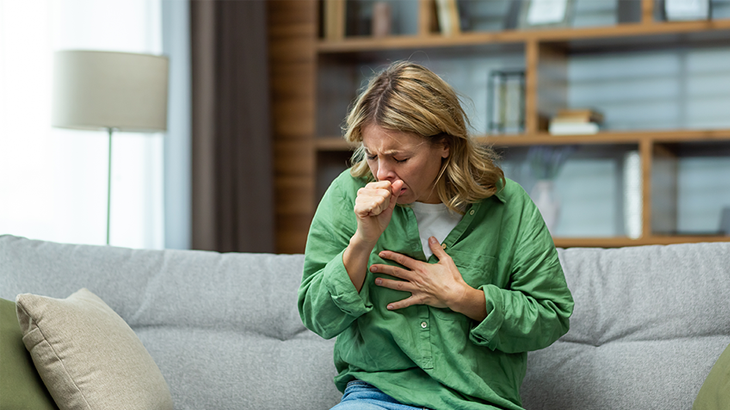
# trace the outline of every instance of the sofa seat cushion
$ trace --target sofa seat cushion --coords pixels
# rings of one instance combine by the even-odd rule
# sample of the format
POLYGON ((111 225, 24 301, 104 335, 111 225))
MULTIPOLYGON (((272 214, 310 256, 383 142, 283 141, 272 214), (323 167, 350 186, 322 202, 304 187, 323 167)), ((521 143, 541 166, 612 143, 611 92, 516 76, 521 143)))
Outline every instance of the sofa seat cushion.
POLYGON ((58 409, 48 392, 33 364, 32 360, 22 341, 22 333, 16 317, 16 304, 10 300, 0 299, 0 381, 0 410, 45 410, 58 409))
POLYGON ((30 294, 21 294, 16 298, 18 320, 23 334, 23 342, 29 352, 42 379, 57 404, 64 409, 80 409, 97 410, 114 409, 167 410, 172 409, 172 399, 167 384, 152 358, 131 328, 101 299, 86 289, 82 289, 65 299, 58 299, 30 294))

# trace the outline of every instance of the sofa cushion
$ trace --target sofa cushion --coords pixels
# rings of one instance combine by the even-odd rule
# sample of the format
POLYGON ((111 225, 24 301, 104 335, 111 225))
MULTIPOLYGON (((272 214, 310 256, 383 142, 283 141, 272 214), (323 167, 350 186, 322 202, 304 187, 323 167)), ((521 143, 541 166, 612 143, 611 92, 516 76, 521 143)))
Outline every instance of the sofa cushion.
POLYGON ((696 398, 692 408, 694 410, 723 410, 727 409, 730 402, 730 346, 728 346, 720 356, 704 382, 696 398))
POLYGON ((87 289, 81 289, 64 300, 30 294, 21 294, 16 298, 18 320, 23 334, 23 342, 30 353, 42 379, 59 407, 70 409, 172 409, 172 401, 167 384, 153 360, 139 339, 125 321, 99 298, 87 289))
POLYGON ((22 341, 22 333, 17 320, 15 303, 4 299, 0 299, 0 380, 3 380, 0 384, 0 410, 27 410, 58 409, 48 392, 34 366, 31 358, 22 341))

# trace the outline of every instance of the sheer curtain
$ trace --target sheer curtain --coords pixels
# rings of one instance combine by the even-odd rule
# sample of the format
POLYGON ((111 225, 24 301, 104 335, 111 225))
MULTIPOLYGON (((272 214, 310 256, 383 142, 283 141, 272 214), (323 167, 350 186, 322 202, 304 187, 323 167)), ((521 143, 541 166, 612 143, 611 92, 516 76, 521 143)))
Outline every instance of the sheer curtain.
MULTIPOLYGON (((161 0, 0 0, 0 234, 10 234, 32 238, 73 243, 104 244, 106 235, 107 143, 106 133, 55 129, 50 126, 53 52, 64 49, 84 49, 162 54, 161 0)), ((112 181, 111 245, 140 248, 162 248, 164 243, 163 200, 163 134, 115 133, 112 181)))

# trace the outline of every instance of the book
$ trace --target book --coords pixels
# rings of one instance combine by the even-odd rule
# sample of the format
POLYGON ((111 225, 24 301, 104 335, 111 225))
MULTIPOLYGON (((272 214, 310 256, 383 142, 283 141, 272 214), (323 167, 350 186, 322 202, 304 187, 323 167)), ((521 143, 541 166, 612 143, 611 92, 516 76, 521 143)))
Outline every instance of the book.
POLYGON ((325 0, 324 7, 324 37, 328 40, 342 40, 345 35, 345 14, 346 8, 345 0, 325 0))
POLYGON ((573 135, 594 134, 599 131, 599 124, 592 122, 558 122, 552 121, 549 126, 549 133, 555 135, 573 135))
POLYGON ((391 34, 392 18, 391 5, 383 1, 378 1, 373 6, 372 29, 371 29, 373 37, 384 37, 391 34))
POLYGON ((548 129, 551 134, 558 135, 571 135, 594 134, 598 132, 599 126, 603 121, 604 117, 601 113, 595 110, 586 108, 587 109, 565 109, 558 111, 557 115, 551 119, 548 129))
POLYGON ((459 34, 461 33, 460 24, 460 19, 456 0, 435 0, 437 7, 437 13, 440 30, 443 35, 449 36, 459 34))
POLYGON ((643 217, 642 213, 643 203, 642 190, 641 159, 638 151, 635 150, 627 152, 624 156, 623 165, 623 188, 624 192, 623 196, 624 226, 625 233, 629 238, 636 239, 640 238, 642 234, 643 217))
POLYGON ((603 114, 593 109, 564 109, 558 111, 557 115, 551 120, 554 122, 594 122, 598 124, 602 123, 604 119, 603 114))
POLYGON ((710 0, 665 0, 664 3, 666 19, 669 21, 704 20, 710 19, 710 0))

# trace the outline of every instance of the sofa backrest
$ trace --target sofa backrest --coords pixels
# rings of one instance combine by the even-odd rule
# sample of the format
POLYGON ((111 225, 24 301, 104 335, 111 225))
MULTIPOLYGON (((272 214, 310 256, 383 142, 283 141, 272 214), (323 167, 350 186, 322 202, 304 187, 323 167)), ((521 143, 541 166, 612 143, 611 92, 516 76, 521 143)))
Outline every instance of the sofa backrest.
MULTIPOLYGON (((328 409, 340 400, 333 383, 332 341, 320 338, 302 327, 296 308, 296 294, 301 278, 303 255, 244 254, 165 250, 135 250, 113 247, 61 244, 0 235, 0 297, 11 300, 19 293, 32 293, 63 298, 85 286, 100 297, 131 325, 155 360, 169 384, 176 409, 328 409)), ((576 304, 569 332, 551 347, 528 354, 528 373, 521 391, 526 409, 658 409, 690 409, 697 392, 718 356, 730 342, 730 243, 716 243, 605 249, 559 249, 559 255, 576 304)))
POLYGON ((303 255, 244 254, 240 253, 221 254, 213 252, 165 250, 136 250, 114 247, 63 244, 0 235, 0 297, 12 301, 18 293, 32 293, 64 299, 84 286, 101 298, 131 326, 150 353, 168 382, 176 409, 328 409, 338 402, 341 395, 334 386, 333 341, 323 339, 304 328, 298 315, 296 294, 301 279, 303 255))
POLYGON ((549 348, 528 354, 528 374, 521 389, 525 407, 531 409, 690 409, 699 389, 714 363, 730 341, 730 243, 703 243, 662 246, 646 246, 615 249, 574 249, 559 250, 567 281, 575 300, 575 308, 569 332, 549 348))

